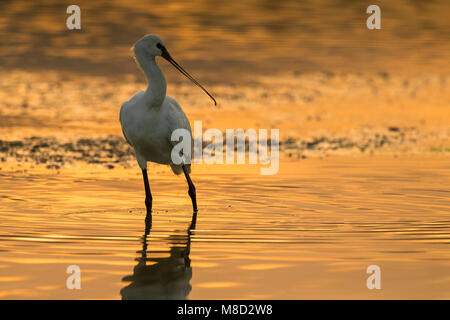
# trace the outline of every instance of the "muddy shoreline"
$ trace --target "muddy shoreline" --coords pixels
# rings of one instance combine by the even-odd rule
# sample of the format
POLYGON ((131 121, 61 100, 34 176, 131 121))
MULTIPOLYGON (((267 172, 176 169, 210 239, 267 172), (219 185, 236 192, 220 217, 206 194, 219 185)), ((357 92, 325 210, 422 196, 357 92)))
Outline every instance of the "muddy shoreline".
MULTIPOLYGON (((41 137, 35 136, 19 140, 0 140, 0 163, 18 163, 29 166, 40 165, 48 169, 57 169, 78 162, 103 166, 109 169, 113 169, 118 166, 125 167, 135 166, 134 150, 126 142, 123 137, 116 135, 109 135, 101 138, 87 137, 72 139, 65 139, 61 141, 53 137, 41 137)), ((307 139, 287 138, 279 142, 280 157, 296 159, 303 159, 307 157, 320 157, 335 154, 372 155, 376 153, 391 153, 395 154, 432 152, 449 153, 450 149, 445 147, 437 148, 418 149, 416 145, 423 145, 424 142, 433 138, 438 138, 438 134, 433 135, 425 134, 414 128, 407 128, 389 127, 382 131, 364 129, 346 136, 320 136, 307 139)), ((249 143, 246 139, 246 153, 249 153, 249 143)), ((207 146, 209 142, 204 142, 203 147, 207 146)))

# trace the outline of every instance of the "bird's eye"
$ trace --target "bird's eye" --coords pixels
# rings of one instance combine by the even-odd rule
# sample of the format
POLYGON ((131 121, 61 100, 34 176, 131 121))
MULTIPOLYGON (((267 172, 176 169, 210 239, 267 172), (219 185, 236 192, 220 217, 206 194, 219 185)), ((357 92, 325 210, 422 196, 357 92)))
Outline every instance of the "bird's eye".
POLYGON ((161 49, 162 47, 161 43, 157 43, 156 47, 157 45, 157 48, 161 49))

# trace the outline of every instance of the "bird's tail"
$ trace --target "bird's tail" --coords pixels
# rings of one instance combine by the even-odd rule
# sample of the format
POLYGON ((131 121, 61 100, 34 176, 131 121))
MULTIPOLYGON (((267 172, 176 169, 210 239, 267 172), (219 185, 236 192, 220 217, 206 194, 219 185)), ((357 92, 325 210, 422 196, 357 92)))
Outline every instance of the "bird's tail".
MULTIPOLYGON (((183 173, 183 169, 181 165, 179 165, 171 164, 170 166, 175 175, 181 175, 179 174, 183 173)), ((186 170, 187 168, 187 173, 191 174, 191 164, 185 164, 186 170)))

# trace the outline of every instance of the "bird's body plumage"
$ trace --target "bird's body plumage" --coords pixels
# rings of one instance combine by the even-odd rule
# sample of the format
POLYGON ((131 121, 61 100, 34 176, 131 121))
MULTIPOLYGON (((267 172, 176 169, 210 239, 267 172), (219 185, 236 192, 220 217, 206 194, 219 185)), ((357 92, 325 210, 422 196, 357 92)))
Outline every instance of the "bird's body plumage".
MULTIPOLYGON (((181 166, 173 164, 171 157, 171 152, 174 144, 171 140, 171 136, 173 131, 179 128, 188 130, 192 137, 190 124, 188 118, 175 99, 167 95, 159 107, 149 106, 146 104, 145 91, 141 91, 136 94, 128 101, 123 104, 120 113, 120 120, 122 127, 123 134, 128 142, 135 150, 137 161, 142 169, 146 168, 147 161, 161 164, 170 165, 174 173, 179 174, 183 172, 181 166)), ((186 164, 189 173, 190 171, 190 164, 186 164)))

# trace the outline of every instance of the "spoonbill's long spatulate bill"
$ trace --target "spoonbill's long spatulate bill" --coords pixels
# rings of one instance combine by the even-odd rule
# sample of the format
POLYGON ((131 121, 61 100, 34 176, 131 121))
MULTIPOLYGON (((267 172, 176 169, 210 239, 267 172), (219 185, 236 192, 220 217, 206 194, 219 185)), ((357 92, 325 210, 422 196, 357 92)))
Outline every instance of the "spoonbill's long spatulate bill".
POLYGON ((213 100, 215 106, 217 103, 215 99, 198 81, 194 78, 183 68, 173 59, 167 50, 164 46, 161 46, 160 48, 162 52, 161 56, 171 63, 174 67, 199 87, 213 100))

